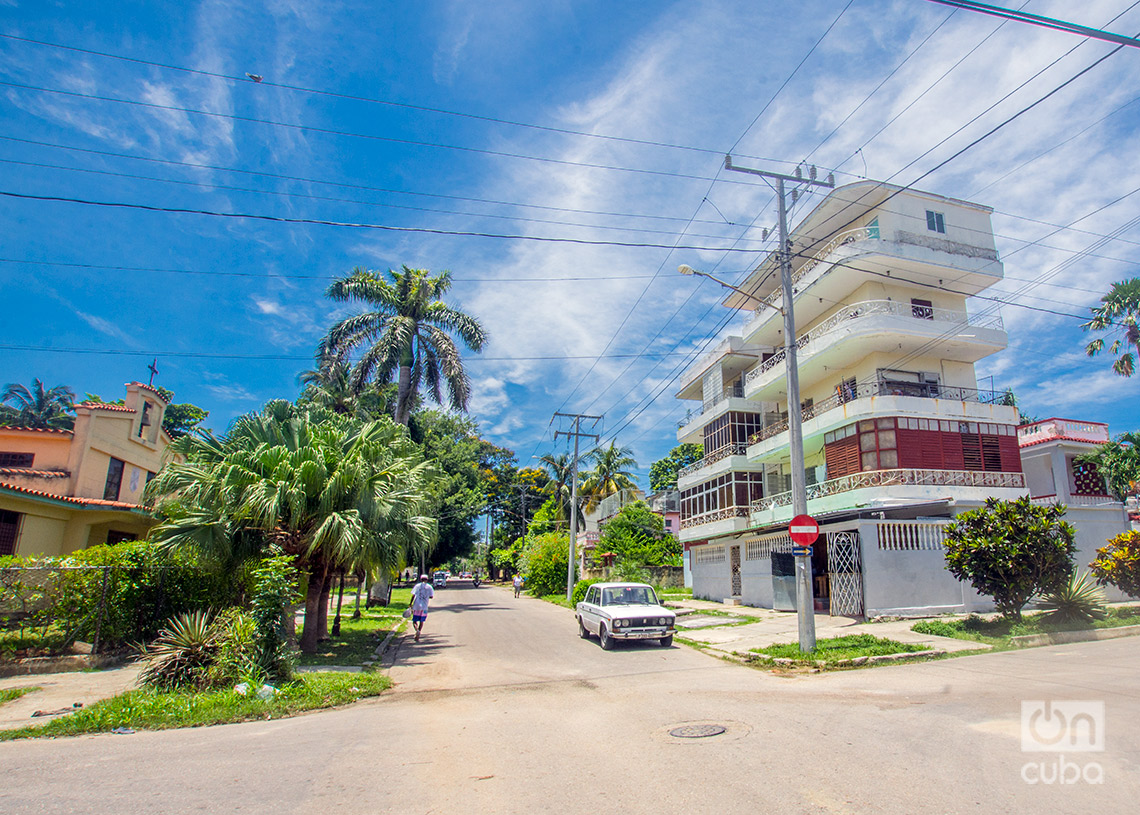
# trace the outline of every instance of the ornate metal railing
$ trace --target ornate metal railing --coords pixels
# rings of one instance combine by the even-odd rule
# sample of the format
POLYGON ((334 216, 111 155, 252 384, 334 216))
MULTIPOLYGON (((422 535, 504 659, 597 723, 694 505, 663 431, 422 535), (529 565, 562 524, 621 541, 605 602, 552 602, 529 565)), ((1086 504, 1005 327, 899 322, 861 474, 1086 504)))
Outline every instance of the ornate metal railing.
MULTIPOLYGON (((871 300, 844 306, 828 318, 801 336, 796 343, 798 349, 803 349, 817 342, 827 334, 850 321, 877 314, 884 314, 910 317, 915 319, 959 324, 1003 331, 1003 322, 1000 316, 992 315, 970 316, 967 312, 922 306, 888 300, 871 300)), ((786 351, 781 349, 748 372, 744 381, 749 384, 785 361, 786 351)))
MULTIPOLYGON (((998 404, 1009 396, 1007 391, 991 389, 987 390, 948 386, 932 383, 921 384, 915 383, 905 393, 899 393, 899 383, 890 383, 876 379, 849 386, 838 386, 834 395, 804 408, 801 412, 802 420, 807 421, 830 410, 860 398, 887 395, 898 395, 987 404, 998 404)), ((766 426, 749 437, 750 446, 788 431, 788 419, 784 418, 766 426)))
POLYGON ((745 506, 734 506, 690 517, 682 517, 680 524, 682 529, 738 517, 747 517, 749 514, 749 507, 745 506))
MULTIPOLYGON (((820 264, 826 261, 827 257, 839 247, 859 240, 876 240, 880 238, 879 227, 860 227, 840 233, 796 270, 792 273, 792 282, 794 286, 820 264)), ((782 295, 782 289, 778 286, 773 292, 769 294, 755 310, 757 314, 770 307, 774 307, 776 302, 780 300, 782 295)), ((778 268, 778 257, 772 255, 778 268)))
MULTIPOLYGON (((905 485, 938 486, 970 486, 994 488, 1025 488, 1025 479, 1022 472, 998 472, 914 469, 891 469, 856 473, 807 486, 807 501, 862 488, 905 485)), ((753 501, 751 506, 752 512, 757 513, 792 504, 792 491, 787 491, 753 501)))
POLYGON ((747 450, 747 442, 737 442, 728 445, 707 455, 700 460, 682 468, 678 472, 678 478, 682 478, 695 473, 703 468, 734 455, 745 455, 747 450))

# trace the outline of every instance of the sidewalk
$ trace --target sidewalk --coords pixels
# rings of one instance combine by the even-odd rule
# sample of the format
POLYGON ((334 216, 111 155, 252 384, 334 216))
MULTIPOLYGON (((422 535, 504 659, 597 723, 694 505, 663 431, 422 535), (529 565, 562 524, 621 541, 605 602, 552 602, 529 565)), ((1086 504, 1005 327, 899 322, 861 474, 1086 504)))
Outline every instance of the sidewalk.
POLYGON ((141 666, 136 663, 105 670, 73 672, 50 674, 17 676, 0 679, 0 688, 37 687, 41 689, 26 694, 21 697, 0 706, 0 729, 13 729, 30 725, 41 724, 59 716, 31 717, 36 710, 51 711, 72 707, 75 702, 85 707, 133 688, 141 666))
MULTIPOLYGON (((686 615, 678 618, 678 635, 713 651, 731 655, 774 644, 798 642, 798 619, 796 613, 744 606, 730 606, 705 600, 681 600, 670 602, 670 606, 680 609, 715 611, 729 614, 741 619, 754 621, 744 624, 716 627, 686 628, 686 615)), ((948 652, 985 649, 991 647, 980 643, 950 638, 919 634, 910 629, 917 620, 906 620, 872 623, 862 623, 851 617, 834 617, 818 613, 814 615, 817 639, 859 634, 867 634, 948 652)), ((717 618, 702 614, 706 621, 717 618)))

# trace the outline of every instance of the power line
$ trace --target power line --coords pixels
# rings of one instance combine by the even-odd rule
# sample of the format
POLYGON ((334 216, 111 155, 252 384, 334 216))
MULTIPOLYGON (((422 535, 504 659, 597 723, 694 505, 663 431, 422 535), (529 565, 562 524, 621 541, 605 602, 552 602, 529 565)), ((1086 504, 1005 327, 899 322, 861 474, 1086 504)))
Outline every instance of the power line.
POLYGON ((506 234, 442 229, 423 227, 411 227, 359 222, 348 222, 326 219, 290 217, 251 213, 239 213, 180 207, 170 207, 135 203, 100 201, 63 196, 37 195, 0 190, 0 196, 18 199, 77 204, 107 208, 140 210, 160 213, 197 215, 233 219, 246 219, 289 224, 334 226, 347 228, 466 237, 473 237, 598 246, 615 246, 628 248, 679 249, 702 251, 751 253, 756 250, 742 248, 681 245, 595 240, 561 237, 506 234))
POLYGON ((1010 20, 1018 21, 1045 28, 1077 34, 1081 36, 1132 47, 1140 47, 1140 40, 1134 37, 1129 37, 1052 18, 989 5, 969 0, 928 0, 936 3, 977 12, 1010 20))
MULTIPOLYGON (((532 123, 384 99, 277 82, 262 77, 256 81, 256 85, 333 98, 399 108, 553 133, 600 140, 686 151, 719 156, 723 154, 723 150, 606 134, 595 133, 532 123)), ((100 57, 224 80, 240 85, 252 87, 248 77, 228 74, 138 58, 18 36, 0 33, 0 38, 100 57)), ((787 164, 792 162, 750 156, 749 159, 787 164)))
MULTIPOLYGON (((584 162, 459 145, 431 142, 347 131, 289 122, 279 121, 139 100, 107 96, 92 93, 39 86, 0 80, 0 85, 29 91, 67 96, 153 109, 170 111, 294 130, 342 137, 363 139, 407 146, 451 150, 495 157, 524 160, 557 165, 694 180, 711 180, 705 177, 671 171, 584 162)), ((734 180, 727 183, 742 183, 734 180)))

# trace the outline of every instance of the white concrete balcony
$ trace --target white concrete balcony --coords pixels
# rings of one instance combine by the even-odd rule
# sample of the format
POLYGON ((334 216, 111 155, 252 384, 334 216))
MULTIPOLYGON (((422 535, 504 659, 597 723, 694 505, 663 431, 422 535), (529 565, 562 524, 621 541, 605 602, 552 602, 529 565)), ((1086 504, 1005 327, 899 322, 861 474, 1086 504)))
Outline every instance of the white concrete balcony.
MULTIPOLYGON (((942 285, 943 280, 955 280, 955 288, 965 294, 977 293, 1003 277, 1002 266, 993 250, 961 244, 906 232, 896 232, 894 241, 884 239, 878 227, 860 227, 841 232, 792 270, 792 281, 798 322, 807 323, 817 319, 831 303, 842 300, 867 280, 869 272, 878 275, 889 269, 904 279, 926 285, 942 285), (821 297, 806 296, 818 293, 821 297)), ((767 260, 760 268, 770 265, 773 273, 758 295, 771 287, 761 298, 762 302, 755 310, 755 316, 741 333, 747 344, 771 344, 776 342, 776 332, 782 325, 781 310, 784 306, 777 265, 767 260)))
POLYGON ((1023 447, 1047 441, 1062 440, 1102 444, 1110 441, 1108 424, 1051 418, 1020 427, 1018 431, 1018 443, 1023 447))
MULTIPOLYGON (((1024 473, 954 470, 890 469, 857 473, 832 479, 807 487, 808 513, 817 516, 841 510, 897 506, 945 501, 951 499, 958 502, 979 503, 990 497, 1012 499, 1027 494, 1024 473)), ((754 526, 765 526, 788 520, 792 517, 792 493, 787 491, 752 501, 750 518, 754 526)))
POLYGON ((679 539, 683 542, 687 542, 733 534, 743 531, 749 527, 749 506, 733 506, 696 516, 681 518, 679 539))
POLYGON ((679 389, 675 397, 682 399, 702 399, 702 381, 706 373, 719 365, 721 382, 731 382, 743 372, 753 365, 760 355, 760 350, 746 345, 739 336, 728 336, 711 351, 685 370, 679 378, 679 389))
POLYGON ((711 453, 700 460, 683 468, 678 471, 678 489, 685 489, 711 477, 732 471, 761 471, 763 467, 752 462, 746 456, 748 446, 746 442, 737 442, 711 453))
MULTIPOLYGON (((1014 425, 1020 420, 1017 408, 998 403, 1006 395, 1004 391, 942 386, 936 383, 913 385, 911 393, 899 394, 897 384, 872 379, 839 392, 802 410, 801 415, 804 444, 810 445, 828 432, 862 419, 887 416, 901 416, 950 421, 955 424, 962 421, 1014 425)), ((748 460, 755 463, 771 462, 788 459, 788 420, 784 418, 751 435, 747 452, 748 460)))
POLYGON ((1071 507, 1077 507, 1088 508, 1092 507, 1101 508, 1111 508, 1119 510, 1123 504, 1110 495, 1070 495, 1068 499, 1063 499, 1054 494, 1031 497, 1031 504, 1050 506, 1059 502, 1071 507))
MULTIPOLYGON (((844 370, 875 351, 897 353, 900 357, 923 348, 929 353, 964 362, 974 362, 1006 347, 1007 338, 1001 318, 997 315, 971 316, 965 312, 918 306, 889 300, 873 300, 846 305, 797 339, 797 358, 802 389, 809 387, 830 371, 844 370)), ((785 386, 785 350, 781 349, 745 374, 744 396, 757 401, 777 401, 785 386)))
POLYGON ((703 401, 701 412, 688 414, 678 422, 678 431, 677 438, 680 443, 699 443, 703 438, 703 431, 705 426, 726 412, 735 411, 759 413, 759 406, 745 398, 742 385, 738 384, 728 388, 703 401))

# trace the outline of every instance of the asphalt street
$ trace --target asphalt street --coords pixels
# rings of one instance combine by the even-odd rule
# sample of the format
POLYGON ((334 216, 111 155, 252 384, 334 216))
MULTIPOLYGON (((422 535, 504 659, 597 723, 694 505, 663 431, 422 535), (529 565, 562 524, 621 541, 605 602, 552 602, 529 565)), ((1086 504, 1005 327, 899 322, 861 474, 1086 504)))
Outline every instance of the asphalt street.
POLYGON ((784 677, 717 660, 679 645, 635 644, 604 653, 593 640, 580 640, 570 611, 494 587, 438 590, 421 643, 403 640, 391 656, 395 689, 375 700, 286 720, 186 730, 0 744, 0 813, 316 812, 333 810, 391 813, 759 813, 1121 813, 1134 811, 1140 788, 1140 637, 845 672, 784 677), (1091 700, 1105 703, 1105 751, 1093 753, 1028 753, 1021 750, 1021 702, 1031 700, 1091 700), (726 728, 719 736, 683 740, 668 734, 676 726, 707 723, 726 728), (1057 765, 1068 779, 1082 773, 1104 783, 1029 783, 1024 779, 1049 778, 1057 765))

